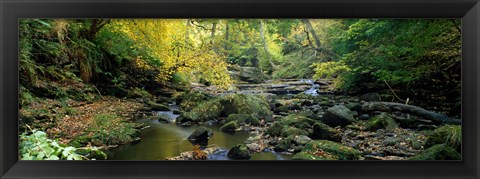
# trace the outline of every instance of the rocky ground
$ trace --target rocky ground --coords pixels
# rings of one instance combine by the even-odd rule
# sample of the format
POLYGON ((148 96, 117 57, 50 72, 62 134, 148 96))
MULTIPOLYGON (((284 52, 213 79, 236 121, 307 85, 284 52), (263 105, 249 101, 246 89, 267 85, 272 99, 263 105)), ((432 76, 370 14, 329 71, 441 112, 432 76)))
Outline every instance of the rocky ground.
MULTIPOLYGON (((458 159, 460 151, 450 150, 455 147, 454 142, 447 142, 434 138, 432 134, 438 133, 439 129, 449 128, 453 126, 440 124, 426 119, 405 113, 398 112, 366 111, 362 110, 362 104, 368 102, 381 101, 381 97, 376 93, 370 93, 360 96, 351 96, 341 95, 329 90, 328 81, 310 82, 312 81, 288 81, 283 84, 268 83, 264 84, 242 84, 236 93, 256 96, 266 101, 271 115, 258 115, 262 110, 242 110, 236 109, 232 112, 225 114, 221 106, 229 106, 235 108, 244 108, 237 105, 243 101, 230 103, 219 102, 219 111, 205 110, 209 113, 219 113, 205 118, 198 112, 202 111, 183 113, 177 121, 179 123, 202 123, 202 119, 215 118, 214 122, 224 124, 221 129, 228 133, 240 130, 246 130, 251 132, 251 136, 243 145, 251 152, 274 151, 284 153, 290 153, 294 155, 293 159, 308 160, 400 160, 420 158, 428 154, 425 158, 436 159, 458 159), (303 93, 312 88, 312 84, 318 84, 315 95, 303 93), (186 114, 193 115, 185 118, 186 114)), ((448 131, 449 135, 460 135, 454 131, 448 131)), ((215 103, 210 103, 209 107, 215 108, 215 103)), ((244 105, 252 105, 258 108, 258 104, 248 104, 244 105)), ((195 107, 189 111, 197 111, 195 107)))

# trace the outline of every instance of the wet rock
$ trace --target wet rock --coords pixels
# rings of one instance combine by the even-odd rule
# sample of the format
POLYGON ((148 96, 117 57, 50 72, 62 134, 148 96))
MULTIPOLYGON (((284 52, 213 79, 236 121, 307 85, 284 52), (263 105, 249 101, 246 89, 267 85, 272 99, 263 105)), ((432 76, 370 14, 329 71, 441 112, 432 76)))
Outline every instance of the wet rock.
POLYGON ((226 121, 229 122, 233 121, 237 121, 238 124, 249 124, 255 126, 257 126, 261 124, 259 119, 256 117, 250 114, 231 114, 227 117, 226 121))
POLYGON ((295 136, 293 141, 295 144, 303 146, 304 145, 311 141, 311 140, 312 139, 307 136, 302 135, 298 136, 295 136))
POLYGON ((341 126, 345 126, 350 124, 354 122, 355 120, 350 109, 342 105, 335 105, 335 106, 328 108, 324 115, 323 114, 322 122, 332 127, 341 126))
POLYGON ((313 139, 319 140, 329 140, 333 141, 340 142, 342 138, 341 137, 336 130, 322 123, 315 123, 313 126, 313 131, 311 135, 309 136, 313 139))
POLYGON ((192 118, 187 115, 181 115, 177 117, 176 120, 177 123, 184 123, 188 122, 192 123, 190 122, 194 121, 192 118))
POLYGON ((151 110, 160 111, 170 111, 170 108, 169 107, 165 105, 152 102, 148 102, 147 104, 153 109, 151 110))
POLYGON ((213 137, 213 131, 210 129, 202 126, 202 127, 197 128, 188 138, 188 140, 192 141, 192 143, 202 143, 202 144, 206 142, 206 144, 212 135, 213 137))
POLYGON ((394 137, 388 137, 384 139, 383 144, 383 145, 388 146, 394 146, 398 141, 398 139, 394 137))
POLYGON ((262 149, 260 145, 256 143, 250 143, 252 144, 247 144, 248 149, 251 151, 258 152, 262 151, 262 149))
POLYGON ((379 94, 375 92, 371 93, 367 93, 363 95, 362 94, 359 98, 359 101, 372 102, 377 101, 381 101, 381 98, 379 94))
POLYGON ((461 155, 454 149, 450 147, 445 144, 437 144, 421 152, 415 156, 410 158, 409 160, 461 160, 461 155))
POLYGON ((293 136, 288 137, 281 140, 275 145, 274 150, 274 151, 278 152, 282 152, 286 151, 292 147, 293 146, 292 141, 293 143, 293 136))
POLYGON ((313 104, 313 100, 303 100, 301 103, 302 106, 312 106, 313 104))
POLYGON ((251 153, 249 149, 246 145, 242 144, 239 144, 230 149, 227 155, 229 158, 239 160, 249 160, 251 157, 251 153))
POLYGON ((280 136, 282 133, 284 127, 285 126, 279 123, 281 122, 274 122, 270 128, 268 128, 267 132, 266 130, 266 134, 270 135, 271 136, 280 136))
POLYGON ((366 120, 370 119, 370 115, 368 114, 362 114, 357 118, 360 120, 366 120))
POLYGON ((175 109, 174 111, 173 109, 173 114, 181 115, 179 114, 183 113, 179 110, 175 109))
POLYGON ((308 131, 305 131, 305 130, 293 127, 287 127, 283 129, 281 135, 282 136, 286 137, 287 136, 305 135, 309 135, 308 131))
POLYGON ((349 103, 344 106, 346 107, 352 111, 357 112, 357 114, 361 114, 362 110, 361 112, 362 108, 361 105, 358 103, 349 103))
POLYGON ((221 126, 220 130, 226 132, 234 132, 238 127, 238 122, 236 121, 231 121, 227 123, 222 126, 221 126))
POLYGON ((151 120, 158 120, 160 122, 171 123, 172 121, 173 120, 169 117, 165 115, 158 115, 150 117, 151 120))
POLYGON ((387 113, 382 113, 379 115, 375 116, 367 121, 366 125, 365 126, 366 129, 372 131, 379 129, 384 129, 389 132, 394 130, 394 129, 398 127, 398 126, 394 119, 386 114, 387 113))

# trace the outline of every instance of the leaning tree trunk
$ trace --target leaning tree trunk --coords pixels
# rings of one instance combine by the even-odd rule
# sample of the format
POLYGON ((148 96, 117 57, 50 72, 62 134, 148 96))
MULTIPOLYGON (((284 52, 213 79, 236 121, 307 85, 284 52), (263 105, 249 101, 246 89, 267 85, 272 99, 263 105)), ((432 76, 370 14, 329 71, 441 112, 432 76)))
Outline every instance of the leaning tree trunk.
POLYGON ((307 29, 313 37, 315 42, 315 45, 318 47, 316 48, 321 48, 321 44, 319 39, 316 33, 309 20, 307 19, 302 19, 302 21, 305 25, 307 29))
POLYGON ((264 32, 264 21, 262 20, 260 20, 260 34, 264 48, 265 52, 266 53, 269 60, 270 65, 272 66, 272 70, 276 70, 277 68, 277 66, 273 63, 272 58, 267 45, 264 32))
POLYGON ((461 119, 451 118, 445 115, 430 111, 424 109, 416 106, 408 105, 399 103, 389 102, 365 102, 362 106, 362 111, 383 111, 385 112, 398 111, 411 114, 428 119, 432 121, 437 123, 450 124, 461 124, 461 119))

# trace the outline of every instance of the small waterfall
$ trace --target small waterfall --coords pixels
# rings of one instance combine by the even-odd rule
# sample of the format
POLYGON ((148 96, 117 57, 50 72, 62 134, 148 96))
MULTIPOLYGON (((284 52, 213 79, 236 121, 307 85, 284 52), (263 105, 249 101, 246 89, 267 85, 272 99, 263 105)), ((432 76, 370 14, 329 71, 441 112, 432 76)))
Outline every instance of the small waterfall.
POLYGON ((311 88, 304 92, 304 93, 309 95, 316 96, 318 95, 317 90, 318 90, 320 86, 319 84, 316 84, 312 81, 314 80, 308 79, 302 79, 301 82, 305 82, 311 84, 312 86, 311 88))

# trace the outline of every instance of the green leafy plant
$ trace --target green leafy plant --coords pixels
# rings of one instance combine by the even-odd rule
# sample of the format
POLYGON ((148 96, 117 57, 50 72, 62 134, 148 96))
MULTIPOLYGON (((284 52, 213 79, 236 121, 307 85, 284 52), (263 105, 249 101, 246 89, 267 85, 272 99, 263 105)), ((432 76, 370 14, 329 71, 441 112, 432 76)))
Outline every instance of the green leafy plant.
POLYGON ((77 148, 69 146, 65 146, 60 144, 54 140, 48 139, 46 133, 42 131, 36 130, 32 130, 33 132, 32 134, 22 133, 20 136, 21 141, 20 144, 20 158, 23 160, 82 160, 87 158, 83 156, 76 153, 77 148))

